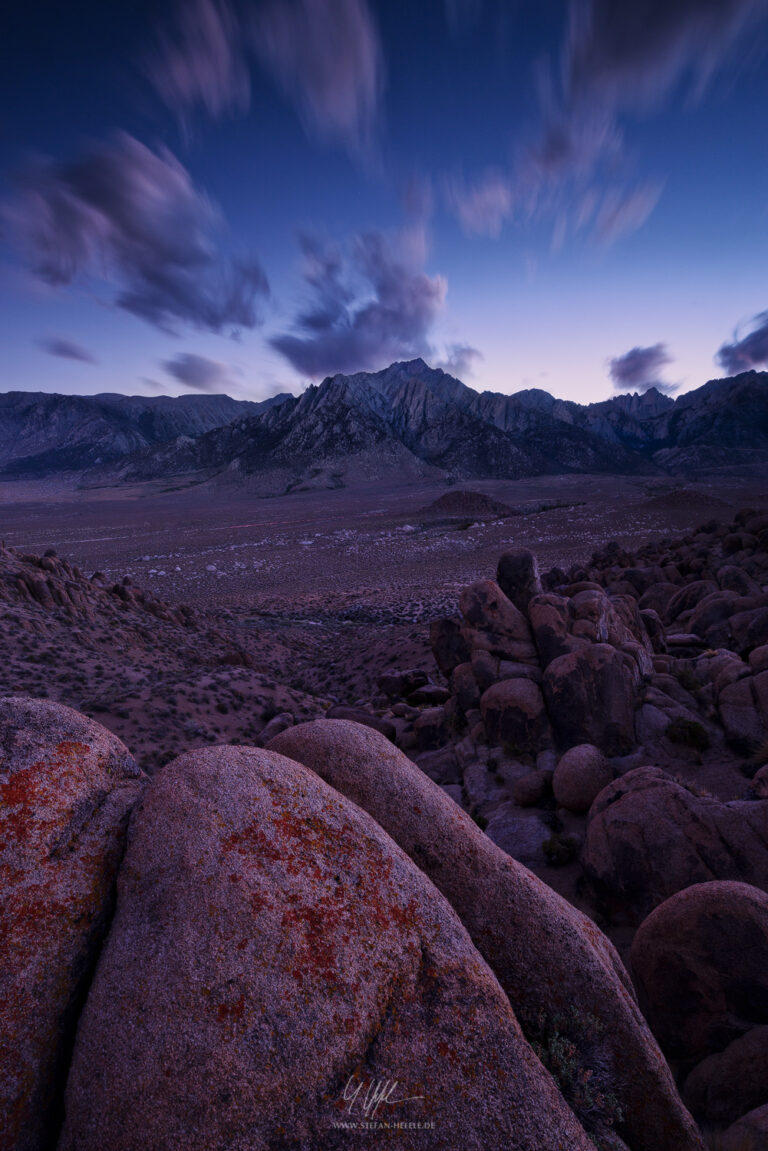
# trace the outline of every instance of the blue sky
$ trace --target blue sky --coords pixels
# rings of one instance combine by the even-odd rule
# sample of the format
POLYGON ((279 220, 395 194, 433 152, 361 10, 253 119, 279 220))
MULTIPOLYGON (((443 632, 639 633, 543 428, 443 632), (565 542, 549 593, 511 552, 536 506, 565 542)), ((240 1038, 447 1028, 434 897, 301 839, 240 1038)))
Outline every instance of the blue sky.
POLYGON ((497 0, 424 0, 419 4, 365 0, 188 0, 182 5, 83 1, 70 5, 31 3, 12 12, 0 54, 8 112, 0 127, 0 337, 4 349, 1 388, 84 393, 216 391, 257 398, 341 371, 372 369, 421 354, 474 386, 508 392, 536 386, 581 403, 656 384, 685 391, 715 376, 768 365, 768 147, 767 0, 543 0, 536 5, 497 0))

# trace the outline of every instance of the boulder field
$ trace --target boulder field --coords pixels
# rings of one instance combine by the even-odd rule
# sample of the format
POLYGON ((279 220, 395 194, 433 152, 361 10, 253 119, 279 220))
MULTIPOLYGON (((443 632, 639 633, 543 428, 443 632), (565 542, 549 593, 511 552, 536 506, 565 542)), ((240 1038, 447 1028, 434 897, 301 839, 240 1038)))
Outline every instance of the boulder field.
POLYGON ((462 590, 456 615, 431 625, 435 672, 389 666, 374 698, 339 704, 332 715, 304 724, 299 710, 281 709, 252 746, 202 746, 175 757, 149 780, 117 737, 63 705, 13 695, 0 702, 0 1151, 207 1148, 263 1150, 377 1147, 393 1123, 401 1147, 522 1151, 694 1151, 708 1145, 734 1151, 768 1144, 768 520, 747 508, 730 524, 708 523, 681 539, 661 540, 631 553, 609 543, 581 567, 541 572, 530 552, 507 552, 494 574, 462 590))

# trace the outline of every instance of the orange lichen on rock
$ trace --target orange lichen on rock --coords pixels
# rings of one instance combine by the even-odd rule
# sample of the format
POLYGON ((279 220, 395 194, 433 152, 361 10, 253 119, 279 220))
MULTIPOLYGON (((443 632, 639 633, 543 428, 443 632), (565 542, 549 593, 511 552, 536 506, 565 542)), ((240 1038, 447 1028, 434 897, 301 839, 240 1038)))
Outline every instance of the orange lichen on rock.
POLYGON ((115 875, 122 852, 127 818, 145 780, 122 744, 111 734, 68 708, 44 702, 13 698, 0 700, 0 985, 0 1148, 30 1151, 50 1142, 59 1118, 65 1070, 61 1058, 71 1042, 74 1014, 96 957, 110 908, 115 875))
MULTIPOLYGON (((358 1134, 332 1126, 352 1106, 352 1119, 366 1120, 361 1104, 344 1097, 349 1081, 398 1081, 397 1097, 382 1105, 387 1120, 436 1123, 430 1147, 538 1151, 542 1146, 594 1151, 592 1144, 529 1047, 506 998, 447 902, 373 820, 300 765, 268 751, 223 746, 186 754, 165 767, 154 780, 137 814, 120 880, 117 912, 79 1027, 67 1090, 66 1119, 59 1151, 133 1151, 137 1130, 146 1146, 205 1151, 215 1146, 262 1151, 279 1145, 358 1148, 358 1134)), ((398 1146, 407 1151, 424 1147, 424 1130, 398 1130, 398 1146)))

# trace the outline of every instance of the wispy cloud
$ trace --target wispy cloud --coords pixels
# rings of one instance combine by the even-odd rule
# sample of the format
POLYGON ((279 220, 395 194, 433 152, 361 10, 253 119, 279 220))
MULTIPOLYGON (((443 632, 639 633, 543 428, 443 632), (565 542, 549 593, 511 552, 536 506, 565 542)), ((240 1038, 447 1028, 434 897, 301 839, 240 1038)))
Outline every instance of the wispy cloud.
POLYGON ((478 361, 482 361, 485 357, 478 349, 465 343, 454 343, 446 346, 444 358, 436 362, 434 366, 459 379, 474 375, 474 368, 478 361))
POLYGON ((46 336, 37 341, 40 348, 48 354, 52 356, 94 365, 98 363, 97 359, 86 349, 77 343, 64 337, 56 336, 46 336))
POLYGON ((384 76, 383 58, 378 32, 366 0, 269 0, 254 13, 251 27, 253 48, 261 63, 295 104, 307 131, 323 139, 342 144, 355 153, 366 153, 371 147, 384 76))
POLYGON ((650 182, 634 188, 608 188, 604 194, 595 218, 595 235, 602 241, 609 244, 638 230, 650 217, 661 196, 662 186, 656 182, 650 182))
POLYGON ((276 336, 269 342, 300 372, 315 378, 328 374, 380 368, 397 359, 431 354, 430 331, 444 304, 447 286, 442 276, 429 277, 424 270, 427 253, 426 227, 416 224, 393 235, 368 233, 357 236, 347 251, 305 237, 302 241, 305 259, 305 279, 311 290, 311 305, 296 318, 294 332, 276 336))
POLYGON ((520 221, 550 219, 555 223, 555 248, 568 237, 582 233, 609 244, 643 226, 661 197, 662 182, 638 179, 627 156, 626 133, 630 120, 649 115, 671 99, 700 99, 715 76, 727 67, 738 66, 746 34, 768 15, 767 0, 601 0, 570 0, 569 17, 557 67, 544 60, 536 71, 540 123, 514 163, 491 182, 481 179, 460 195, 451 187, 447 201, 466 231, 497 235, 512 213, 520 221))
POLYGON ((754 368, 768 366, 768 310, 755 316, 752 322, 754 326, 751 332, 740 338, 735 333, 733 342, 724 344, 718 351, 716 359, 725 370, 732 374, 737 374, 754 368))
POLYGON ((17 194, 0 206, 0 215, 37 275, 50 285, 68 285, 78 277, 93 277, 113 283, 117 306, 167 331, 179 323, 216 332, 228 329, 253 328, 260 321, 259 306, 268 292, 267 278, 255 259, 226 260, 217 250, 213 240, 223 221, 206 195, 196 188, 184 166, 165 147, 155 152, 124 132, 108 142, 95 145, 70 164, 39 158, 29 162, 17 181, 17 194))
POLYGON ((653 387, 662 392, 673 392, 677 386, 662 379, 663 369, 673 361, 664 342, 660 342, 654 345, 643 347, 635 347, 622 355, 610 359, 608 363, 610 375, 615 389, 620 392, 633 391, 644 392, 653 387))
POLYGON ((204 392, 217 392, 231 383, 227 365, 193 353, 179 353, 174 357, 162 362, 162 366, 167 373, 185 386, 204 392))
POLYGON ((511 216, 513 208, 513 191, 510 180, 499 173, 488 173, 470 187, 458 180, 450 181, 447 186, 447 200, 466 233, 494 237, 499 235, 506 220, 511 216))
POLYGON ((250 104, 250 77, 238 16, 227 0, 185 0, 177 7, 174 17, 159 34, 157 46, 145 60, 145 71, 161 97, 182 122, 200 106, 215 120, 230 112, 245 112, 250 104))

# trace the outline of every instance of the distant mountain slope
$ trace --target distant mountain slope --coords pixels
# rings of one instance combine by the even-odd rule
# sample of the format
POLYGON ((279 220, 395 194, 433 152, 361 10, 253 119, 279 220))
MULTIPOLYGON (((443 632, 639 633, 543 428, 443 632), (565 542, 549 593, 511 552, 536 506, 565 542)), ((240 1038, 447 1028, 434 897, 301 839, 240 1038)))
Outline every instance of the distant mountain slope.
POLYGON ((282 396, 260 403, 234 400, 225 395, 185 395, 178 398, 126 396, 106 393, 88 397, 26 392, 10 392, 0 395, 0 469, 7 475, 39 476, 111 463, 141 449, 183 436, 197 436, 245 415, 254 416, 280 401, 282 396))
POLYGON ((621 395, 589 406, 561 400, 534 389, 511 395, 477 391, 419 359, 395 364, 380 372, 332 376, 298 396, 284 395, 257 405, 221 396, 185 396, 177 400, 108 396, 86 398, 16 394, 0 396, 0 464, 7 475, 42 475, 66 469, 87 472, 87 483, 183 478, 255 478, 265 491, 292 490, 303 485, 337 487, 366 478, 399 478, 441 474, 453 479, 510 478, 563 473, 705 473, 737 468, 768 468, 768 373, 748 372, 732 379, 716 380, 675 400, 652 389, 642 395, 621 395))
POLYGON ((195 473, 214 474, 228 471, 247 476, 278 470, 292 475, 291 486, 302 476, 325 468, 330 479, 351 471, 364 459, 368 474, 438 472, 456 478, 515 478, 557 472, 632 472, 653 470, 653 465, 619 443, 607 441, 540 410, 514 406, 514 397, 500 396, 495 404, 445 373, 418 360, 395 364, 379 373, 331 377, 268 412, 213 431, 194 440, 144 451, 123 461, 118 472, 126 481, 195 473), (505 414, 493 419, 491 411, 498 413, 506 403, 505 414))

